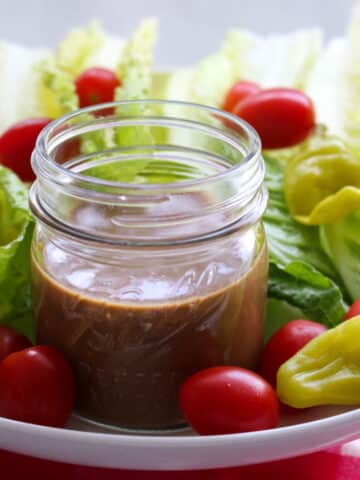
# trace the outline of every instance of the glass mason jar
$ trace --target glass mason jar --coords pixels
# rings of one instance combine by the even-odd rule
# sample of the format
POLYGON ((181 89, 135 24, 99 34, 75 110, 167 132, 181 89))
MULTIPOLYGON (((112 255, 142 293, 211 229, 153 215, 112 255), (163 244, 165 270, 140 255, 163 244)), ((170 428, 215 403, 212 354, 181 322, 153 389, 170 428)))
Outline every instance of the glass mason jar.
POLYGON ((78 388, 76 411, 81 417, 109 426, 141 430, 168 429, 183 426, 184 422, 178 406, 178 391, 183 381, 197 370, 216 365, 236 365, 252 368, 256 366, 263 339, 263 318, 267 284, 267 249, 261 220, 268 196, 263 184, 264 166, 258 136, 250 126, 227 113, 208 107, 178 102, 144 101, 128 101, 83 109, 51 123, 39 137, 32 161, 37 177, 30 194, 30 203, 37 222, 32 248, 32 269, 37 341, 54 346, 65 354, 73 366, 78 388))

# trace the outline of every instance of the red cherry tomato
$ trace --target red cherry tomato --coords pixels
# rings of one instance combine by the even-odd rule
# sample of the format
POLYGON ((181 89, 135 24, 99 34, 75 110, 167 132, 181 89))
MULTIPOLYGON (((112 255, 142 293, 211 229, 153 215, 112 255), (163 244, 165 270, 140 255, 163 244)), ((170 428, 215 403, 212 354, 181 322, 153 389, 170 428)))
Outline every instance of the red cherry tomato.
POLYGON ((180 407, 185 417, 194 430, 203 435, 216 434, 229 434, 273 428, 277 426, 279 418, 279 402, 273 389, 267 382, 254 372, 238 367, 227 367, 214 367, 198 372, 185 381, 180 390, 180 407))
POLYGON ((306 139, 313 130, 315 123, 315 115, 312 102, 308 96, 302 92, 294 89, 286 88, 274 88, 261 91, 245 99, 236 106, 233 113, 246 121, 256 129, 261 139, 263 148, 268 149, 273 149, 289 147, 299 143, 306 139))
POLYGON ((260 92, 261 88, 255 83, 248 81, 238 81, 231 87, 226 96, 223 104, 222 109, 227 111, 231 113, 239 102, 250 96, 260 92))
POLYGON ((352 304, 345 316, 345 318, 346 320, 358 315, 360 315, 360 299, 358 299, 352 304))
POLYGON ((0 362, 12 353, 22 350, 31 346, 31 343, 28 338, 11 328, 0 324, 0 362))
POLYGON ((0 136, 0 163, 14 171, 24 182, 31 182, 35 179, 35 175, 31 167, 31 154, 35 147, 36 139, 41 131, 51 120, 48 118, 35 118, 19 122, 13 125, 0 136))
POLYGON ((48 426, 63 427, 69 418, 73 407, 75 395, 75 387, 74 376, 71 368, 61 353, 48 346, 36 346, 11 354, 0 363, 0 416, 26 422, 48 426))
MULTIPOLYGON (((79 75, 75 81, 76 91, 79 98, 79 103, 80 107, 85 107, 97 104, 109 102, 113 101, 115 90, 121 83, 114 72, 105 68, 94 67, 86 70, 79 75)), ((113 109, 105 109, 98 113, 104 115, 112 113, 113 109)))
POLYGON ((294 355, 311 340, 328 329, 323 325, 312 321, 299 319, 291 321, 276 331, 274 335, 268 341, 262 353, 260 361, 259 372, 274 388, 276 385, 276 375, 278 370, 281 365, 294 355))

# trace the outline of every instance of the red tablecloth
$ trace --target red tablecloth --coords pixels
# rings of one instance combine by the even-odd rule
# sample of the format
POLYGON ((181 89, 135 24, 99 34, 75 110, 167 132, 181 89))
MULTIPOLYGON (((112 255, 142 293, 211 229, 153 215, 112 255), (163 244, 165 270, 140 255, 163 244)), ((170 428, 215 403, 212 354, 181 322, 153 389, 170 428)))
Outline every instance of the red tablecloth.
POLYGON ((360 480, 360 457, 353 456, 346 448, 337 447, 328 450, 290 459, 258 465, 234 468, 230 469, 186 472, 147 472, 92 468, 36 459, 0 450, 0 480, 124 480, 289 480, 360 480))

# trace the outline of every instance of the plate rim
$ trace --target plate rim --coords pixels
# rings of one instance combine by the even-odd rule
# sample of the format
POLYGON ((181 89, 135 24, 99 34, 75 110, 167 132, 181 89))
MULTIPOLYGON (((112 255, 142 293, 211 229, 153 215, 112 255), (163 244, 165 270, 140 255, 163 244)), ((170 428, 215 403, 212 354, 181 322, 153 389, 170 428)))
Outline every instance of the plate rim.
POLYGON ((134 470, 189 470, 230 467, 283 459, 321 449, 354 437, 360 430, 360 408, 315 420, 268 430, 225 435, 197 436, 160 436, 94 432, 48 427, 21 422, 0 417, 0 448, 39 458, 86 466, 120 468, 134 470), (269 445, 273 446, 284 444, 290 449, 286 452, 280 449, 271 453, 266 458, 264 453, 269 445), (137 463, 123 456, 135 449, 143 454, 138 456, 137 463), (80 456, 74 452, 77 448, 66 450, 64 459, 64 446, 69 446, 69 441, 81 449, 80 456), (199 458, 189 460, 185 454, 195 450, 201 454, 199 458), (237 450, 241 455, 241 450, 249 450, 251 457, 239 458, 236 454, 237 450), (96 446, 96 456, 87 458, 86 449, 91 449, 96 446), (45 442, 50 442, 48 451, 39 451, 45 442), (120 456, 113 457, 111 452, 119 452, 120 456), (223 459, 217 458, 222 449, 223 459), (10 441, 6 447, 6 435, 10 441), (304 437, 310 441, 303 444, 304 437), (209 460, 204 460, 206 452, 209 460), (251 451, 255 446, 257 451, 251 451), (179 448, 182 452, 179 456, 179 448), (161 461, 156 457, 162 457, 161 461))

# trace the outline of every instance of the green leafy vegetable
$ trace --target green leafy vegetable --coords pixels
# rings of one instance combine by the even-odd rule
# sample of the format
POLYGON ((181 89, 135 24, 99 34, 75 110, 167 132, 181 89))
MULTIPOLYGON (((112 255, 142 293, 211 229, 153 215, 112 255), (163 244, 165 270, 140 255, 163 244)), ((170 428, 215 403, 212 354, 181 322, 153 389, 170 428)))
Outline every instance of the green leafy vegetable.
POLYGON ((71 32, 67 36, 58 47, 55 56, 56 63, 60 69, 69 73, 73 78, 80 74, 84 70, 88 68, 91 58, 105 45, 105 34, 97 23, 98 22, 91 22, 88 26, 82 29, 76 29, 71 32))
POLYGON ((230 34, 219 51, 203 60, 195 67, 189 80, 189 100, 195 102, 213 106, 220 106, 227 91, 237 79, 237 75, 236 64, 234 56, 234 49, 238 47, 240 55, 243 50, 244 45, 233 42, 233 38, 230 34))
MULTIPOLYGON (((107 154, 106 150, 117 148, 126 148, 130 146, 151 146, 154 142, 151 130, 146 126, 133 125, 117 127, 113 129, 101 130, 83 135, 81 149, 85 153, 106 152, 100 156, 105 162, 88 169, 85 174, 106 180, 130 183, 135 181, 136 177, 150 160, 147 155, 151 153, 147 147, 143 149, 144 158, 128 159, 119 152, 115 154, 107 154)), ((151 73, 153 50, 157 32, 157 21, 149 19, 142 22, 138 28, 123 47, 120 59, 116 68, 117 74, 121 81, 121 86, 116 89, 115 101, 145 99, 149 97, 153 79, 151 73)), ((141 105, 123 105, 117 109, 116 113, 119 118, 137 117, 149 113, 149 109, 141 105)), ((160 84, 165 80, 164 76, 161 81, 158 77, 160 84)), ((141 147, 136 153, 141 155, 141 147)), ((99 155, 96 160, 101 160, 99 155)))
POLYGON ((336 279, 337 275, 331 261, 321 248, 319 236, 319 231, 317 227, 312 227, 304 226, 295 221, 290 214, 285 200, 283 188, 283 170, 281 164, 271 157, 266 157, 266 173, 265 182, 269 192, 269 200, 267 209, 264 216, 264 223, 269 245, 271 259, 277 263, 282 265, 286 265, 294 261, 302 261, 311 265, 324 274, 336 279))
POLYGON ((34 223, 28 208, 27 187, 20 181, 16 175, 0 165, 0 292, 0 323, 5 323, 33 338, 33 324, 31 304, 30 277, 30 247, 34 223))
POLYGON ((309 75, 322 50, 322 30, 315 29, 311 30, 301 30, 287 34, 276 34, 265 36, 259 36, 245 30, 234 30, 228 34, 228 44, 232 45, 233 61, 236 67, 237 78, 254 81, 265 87, 272 87, 285 86, 303 89, 309 75))
POLYGON ((299 319, 303 317, 304 313, 296 307, 282 300, 278 300, 275 298, 268 298, 266 305, 266 315, 265 319, 264 340, 267 341, 277 330, 290 321, 295 319, 299 319))
POLYGON ((308 79, 306 86, 306 90, 314 101, 317 113, 318 121, 326 124, 334 134, 338 135, 346 141, 356 152, 360 153, 360 5, 358 2, 354 9, 346 36, 342 38, 336 38, 330 42, 328 46, 317 62, 308 79))
POLYGON ((270 297, 282 300, 296 307, 304 313, 306 317, 324 324, 330 327, 336 325, 342 321, 346 311, 340 290, 335 283, 310 265, 302 262, 293 262, 284 267, 282 267, 270 261, 268 294, 270 297))
MULTIPOLYGON (((117 88, 115 95, 116 100, 139 100, 148 98, 151 89, 152 81, 151 69, 153 58, 153 48, 156 40, 157 30, 157 22, 151 18, 143 22, 135 32, 124 47, 121 59, 117 69, 118 75, 122 82, 121 86, 117 88)), ((117 128, 115 132, 115 143, 120 146, 143 145, 149 145, 153 144, 153 138, 149 127, 138 125, 126 126, 117 128)), ((135 104, 135 105, 120 106, 117 110, 118 117, 136 117, 148 113, 150 107, 135 104)), ((144 162, 138 161, 134 164, 134 177, 144 167, 148 164, 148 160, 144 158, 144 162)))
POLYGON ((85 69, 94 66, 115 69, 125 42, 122 38, 107 34, 105 35, 95 21, 84 28, 74 30, 67 36, 54 53, 44 48, 33 48, 19 45, 4 41, 0 42, 0 133, 14 123, 20 120, 41 116, 45 117, 56 118, 63 113, 71 112, 78 107, 73 82, 75 76, 85 69))
POLYGON ((41 77, 38 94, 44 115, 51 118, 56 118, 64 114, 69 113, 79 108, 77 95, 75 89, 74 81, 70 73, 62 69, 56 62, 54 58, 49 57, 48 59, 43 61, 39 66, 39 70, 41 77))
POLYGON ((269 246, 270 259, 269 282, 268 296, 270 300, 268 307, 265 330, 267 338, 280 326, 293 318, 298 318, 300 313, 304 316, 328 325, 338 323, 342 319, 345 312, 345 307, 340 287, 341 282, 331 261, 321 247, 318 228, 305 226, 298 223, 291 217, 285 201, 283 189, 283 170, 281 164, 272 158, 266 156, 266 175, 265 182, 269 191, 269 204, 264 216, 264 224, 269 246))
POLYGON ((151 72, 153 57, 153 48, 156 40, 157 32, 157 22, 151 18, 142 22, 139 27, 125 45, 121 57, 120 61, 117 67, 117 74, 123 84, 117 88, 115 96, 117 101, 124 100, 131 100, 148 98, 150 92, 152 79, 151 72))
POLYGON ((105 41, 105 35, 97 24, 93 22, 83 29, 78 29, 71 32, 59 46, 55 54, 49 56, 35 67, 40 75, 40 79, 38 87, 38 95, 43 114, 52 118, 56 118, 62 115, 73 111, 78 108, 78 100, 75 88, 74 80, 77 75, 90 65, 91 59, 103 46, 105 41))
POLYGON ((332 260, 338 271, 353 301, 360 298, 360 212, 356 212, 335 223, 324 225, 320 227, 321 239, 322 246, 332 260))
POLYGON ((254 81, 265 87, 287 86, 303 89, 312 69, 321 52, 322 46, 322 33, 318 30, 306 30, 284 35, 272 35, 264 37, 259 36, 245 30, 234 30, 229 32, 222 46, 219 51, 202 60, 198 65, 191 69, 182 69, 174 71, 171 76, 164 92, 164 98, 196 102, 219 107, 222 103, 227 90, 239 79, 254 81))
MULTIPOLYGON (((140 146, 136 153, 139 155, 143 154, 144 158, 130 159, 121 158, 121 151, 118 155, 118 160, 109 157, 110 162, 89 169, 86 174, 104 179, 130 183, 135 181, 136 176, 149 164, 149 148, 154 142, 152 131, 148 126, 136 125, 115 127, 112 131, 91 133, 86 136, 81 149, 87 153, 105 150, 112 147, 126 148, 132 146, 140 146)), ((121 86, 116 89, 115 100, 135 100, 148 98, 152 84, 151 68, 152 64, 153 48, 156 39, 157 27, 157 22, 150 19, 143 22, 124 46, 120 61, 117 67, 117 73, 121 81, 121 86)), ((148 114, 150 108, 143 105, 123 105, 117 109, 116 113, 119 118, 137 117, 148 114)))
POLYGON ((40 48, 30 48, 18 45, 9 42, 1 41, 0 47, 0 136, 3 131, 14 123, 24 119, 45 116, 39 103, 37 94, 38 90, 39 73, 33 70, 34 65, 48 56, 48 50, 40 48))

